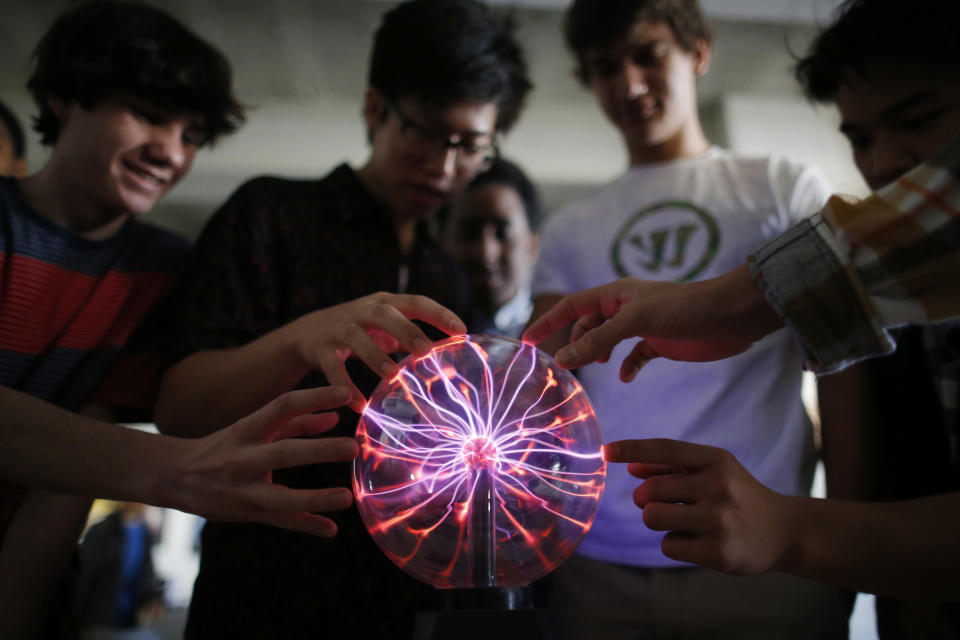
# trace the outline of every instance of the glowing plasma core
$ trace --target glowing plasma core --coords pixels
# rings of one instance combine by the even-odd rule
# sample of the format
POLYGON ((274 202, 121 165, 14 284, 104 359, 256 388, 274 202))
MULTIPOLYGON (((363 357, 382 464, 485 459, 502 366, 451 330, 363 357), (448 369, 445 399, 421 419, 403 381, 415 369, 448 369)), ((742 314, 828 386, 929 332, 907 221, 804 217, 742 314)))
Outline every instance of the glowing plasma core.
POLYGON ((467 440, 464 444, 461 451, 462 461, 466 468, 473 470, 487 466, 494 465, 498 459, 499 453, 494 443, 487 436, 480 436, 467 440))
POLYGON ((353 466, 353 486, 359 511, 374 540, 392 561, 412 575, 439 588, 523 586, 552 570, 572 553, 591 526, 603 490, 606 467, 601 452, 602 438, 592 406, 578 381, 534 346, 501 336, 471 335, 441 341, 424 357, 409 356, 400 363, 400 373, 392 379, 381 381, 369 400, 356 430, 361 452, 353 466))

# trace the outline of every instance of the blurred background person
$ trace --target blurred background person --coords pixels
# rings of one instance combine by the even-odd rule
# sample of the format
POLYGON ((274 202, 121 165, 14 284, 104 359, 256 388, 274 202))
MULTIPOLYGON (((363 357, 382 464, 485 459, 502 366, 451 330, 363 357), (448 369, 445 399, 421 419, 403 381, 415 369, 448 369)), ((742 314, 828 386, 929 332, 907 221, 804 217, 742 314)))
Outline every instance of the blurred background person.
POLYGON ((490 168, 473 180, 464 193, 450 205, 443 220, 443 245, 468 272, 475 311, 468 321, 470 331, 476 333, 493 333, 517 338, 531 315, 530 280, 538 252, 537 228, 543 216, 543 209, 537 188, 520 167, 506 159, 498 158, 490 168))
POLYGON ((161 637, 145 625, 161 616, 164 610, 163 590, 164 584, 155 573, 151 555, 154 542, 154 534, 147 520, 147 505, 135 502, 121 502, 105 517, 89 528, 80 545, 81 578, 78 588, 78 616, 83 640, 112 640, 123 639, 152 640, 161 637))

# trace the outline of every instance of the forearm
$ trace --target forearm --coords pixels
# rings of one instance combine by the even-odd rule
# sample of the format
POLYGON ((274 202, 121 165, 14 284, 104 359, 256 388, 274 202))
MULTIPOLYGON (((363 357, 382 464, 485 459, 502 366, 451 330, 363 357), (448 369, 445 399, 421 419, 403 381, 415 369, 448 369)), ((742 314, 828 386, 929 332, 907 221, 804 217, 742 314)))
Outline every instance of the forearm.
POLYGON ((944 495, 896 503, 872 503, 787 497, 791 536, 786 553, 772 569, 860 591, 895 597, 941 601, 960 601, 960 584, 956 579, 960 561, 960 493, 944 495))
POLYGON ((94 420, 66 411, 26 394, 0 387, 0 410, 3 416, 0 431, 0 475, 9 480, 23 485, 78 495, 148 502, 156 498, 164 483, 159 474, 164 465, 178 459, 182 452, 182 444, 173 438, 161 437, 94 420))
POLYGON ((876 422, 878 418, 873 411, 869 384, 863 364, 858 364, 832 375, 820 377, 817 385, 823 456, 826 478, 827 497, 854 500, 870 500, 876 497, 874 476, 872 472, 874 455, 871 447, 876 438, 876 422))
POLYGON ((192 354, 169 369, 163 379, 155 413, 155 420, 159 429, 167 434, 185 437, 202 437, 227 426, 258 409, 283 393, 292 389, 310 372, 286 337, 287 325, 238 348, 202 351, 192 354))
POLYGON ((784 326, 783 319, 770 304, 761 288, 751 275, 749 267, 744 265, 719 277, 693 284, 693 288, 689 289, 691 300, 680 308, 695 308, 696 298, 701 298, 699 306, 704 309, 702 334, 734 337, 747 342, 754 342, 784 326))
POLYGON ((84 526, 91 502, 90 499, 38 490, 28 492, 8 530, 0 551, 0 625, 0 636, 7 638, 33 638, 40 634, 57 590, 84 526))

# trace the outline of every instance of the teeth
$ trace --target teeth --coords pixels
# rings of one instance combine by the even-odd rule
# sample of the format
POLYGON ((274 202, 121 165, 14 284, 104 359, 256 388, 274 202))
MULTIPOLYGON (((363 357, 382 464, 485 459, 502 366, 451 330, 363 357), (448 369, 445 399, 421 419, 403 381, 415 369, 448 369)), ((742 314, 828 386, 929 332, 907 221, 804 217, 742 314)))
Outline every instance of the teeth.
POLYGON ((134 172, 148 181, 157 184, 162 184, 161 180, 149 173, 135 167, 130 167, 134 172))

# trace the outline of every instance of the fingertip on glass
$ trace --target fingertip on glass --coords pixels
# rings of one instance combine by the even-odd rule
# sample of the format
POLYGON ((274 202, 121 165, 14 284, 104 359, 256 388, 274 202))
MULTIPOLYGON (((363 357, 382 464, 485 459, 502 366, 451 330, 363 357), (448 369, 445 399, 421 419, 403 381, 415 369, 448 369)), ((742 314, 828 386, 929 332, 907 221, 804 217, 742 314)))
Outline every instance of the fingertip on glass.
POLYGON ((429 352, 431 347, 431 343, 425 338, 420 337, 415 339, 413 344, 414 352, 418 355, 424 355, 429 352))

